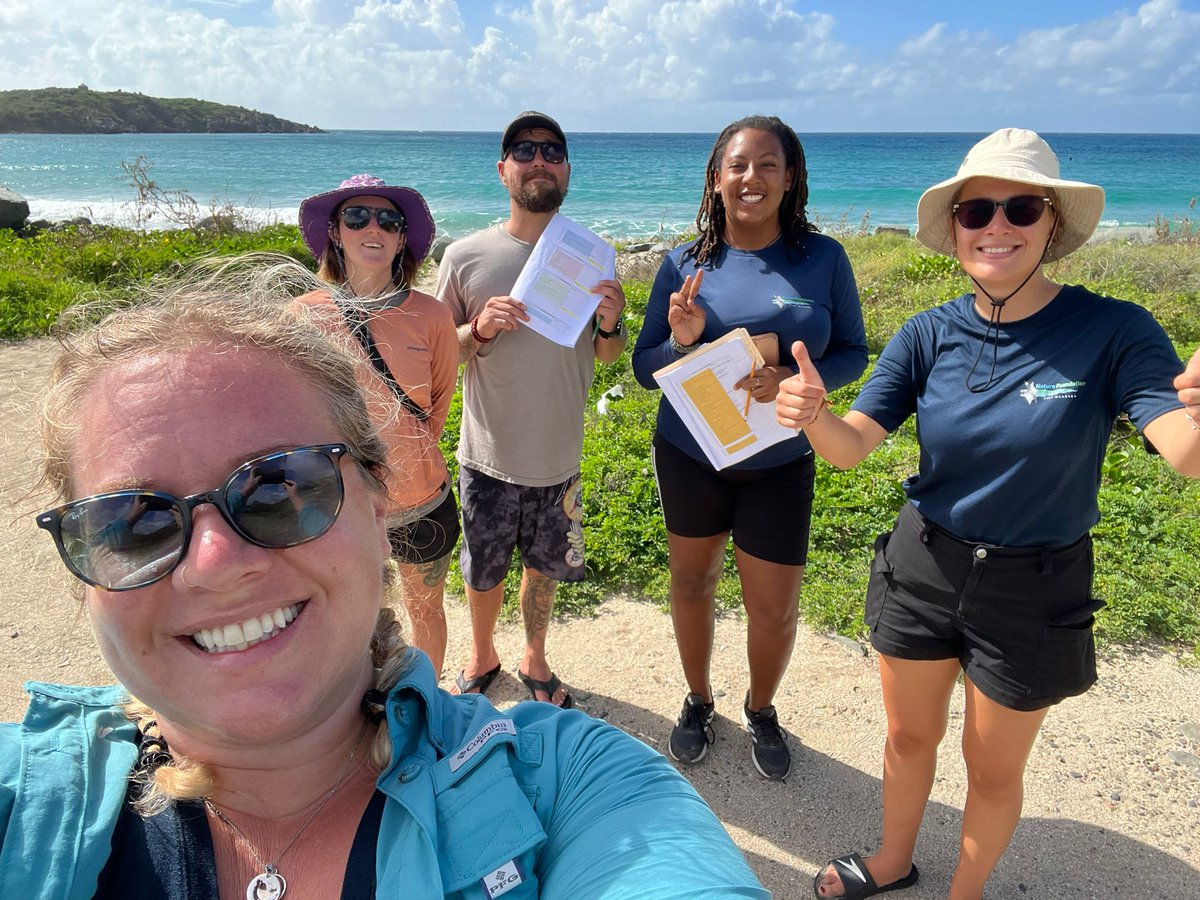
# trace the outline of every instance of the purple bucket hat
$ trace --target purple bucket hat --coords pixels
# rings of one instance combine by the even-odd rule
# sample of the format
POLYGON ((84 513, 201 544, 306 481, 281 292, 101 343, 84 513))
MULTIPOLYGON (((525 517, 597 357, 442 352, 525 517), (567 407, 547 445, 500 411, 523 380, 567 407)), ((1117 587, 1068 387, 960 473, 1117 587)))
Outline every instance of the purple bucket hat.
POLYGON ((302 201, 299 210, 299 224, 304 242, 316 258, 320 259, 329 241, 329 227, 333 213, 344 201, 357 196, 375 195, 391 200, 404 215, 407 221, 406 245, 419 263, 428 255, 434 239, 435 225, 426 202, 420 193, 409 187, 389 186, 380 178, 367 174, 357 174, 343 181, 337 190, 315 195, 302 201))

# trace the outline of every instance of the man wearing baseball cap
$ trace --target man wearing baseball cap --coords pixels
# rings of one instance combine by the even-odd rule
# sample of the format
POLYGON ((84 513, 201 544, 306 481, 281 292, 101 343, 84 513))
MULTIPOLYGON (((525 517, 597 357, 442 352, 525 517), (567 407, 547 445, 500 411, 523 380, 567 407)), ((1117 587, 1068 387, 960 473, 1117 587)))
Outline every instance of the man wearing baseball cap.
POLYGON ((546 640, 557 582, 582 580, 584 572, 580 470, 584 409, 596 362, 615 362, 626 343, 621 316, 626 302, 619 282, 604 279, 592 290, 601 296, 593 328, 585 328, 574 347, 563 347, 521 325, 529 319, 523 303, 509 294, 536 243, 566 197, 570 173, 566 136, 554 118, 534 110, 518 114, 503 131, 497 173, 510 198, 510 219, 449 245, 439 268, 437 297, 450 308, 457 325, 461 359, 465 364, 462 422, 458 454, 463 533, 460 561, 472 616, 472 651, 455 684, 459 693, 485 692, 502 667, 493 639, 513 550, 519 549, 523 570, 519 595, 527 642, 517 674, 534 699, 570 708, 572 699, 546 660, 546 640))

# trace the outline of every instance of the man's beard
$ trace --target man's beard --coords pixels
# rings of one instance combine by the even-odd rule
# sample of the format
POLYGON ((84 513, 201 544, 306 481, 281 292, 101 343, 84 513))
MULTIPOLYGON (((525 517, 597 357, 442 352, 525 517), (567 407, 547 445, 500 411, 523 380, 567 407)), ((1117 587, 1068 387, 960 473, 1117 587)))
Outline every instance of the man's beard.
POLYGON ((562 204, 567 194, 566 189, 562 188, 558 182, 539 178, 528 181, 520 185, 514 190, 510 190, 510 195, 519 207, 534 213, 544 213, 556 211, 562 204))

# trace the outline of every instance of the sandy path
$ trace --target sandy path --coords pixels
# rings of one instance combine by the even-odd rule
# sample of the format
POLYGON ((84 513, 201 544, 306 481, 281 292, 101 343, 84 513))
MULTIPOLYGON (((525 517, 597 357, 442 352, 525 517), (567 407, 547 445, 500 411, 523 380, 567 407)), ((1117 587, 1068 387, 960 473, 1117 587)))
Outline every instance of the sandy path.
MULTIPOLYGON (((1102 663, 1100 684, 1087 695, 1053 710, 1030 760, 1024 820, 992 883, 988 898, 1200 898, 1200 751, 1200 670, 1182 668, 1169 653, 1110 654, 1102 663)), ((881 750, 886 729, 873 659, 839 641, 803 630, 777 703, 783 724, 794 736, 795 772, 785 785, 762 782, 748 759, 748 736, 738 730, 739 705, 745 689, 744 628, 732 617, 718 625, 713 682, 718 692, 717 743, 704 763, 686 773, 730 830, 764 883, 782 898, 811 896, 811 873, 833 854, 872 849, 878 839, 881 750)), ((30 411, 53 350, 49 342, 0 344, 0 580, 0 720, 12 721, 22 716, 24 679, 102 683, 110 678, 47 536, 38 532, 30 514, 46 505, 45 498, 28 498, 33 440, 30 411)), ((684 693, 668 617, 648 604, 620 597, 605 604, 593 619, 558 621, 551 630, 551 658, 585 711, 612 722, 661 750, 684 693)), ((965 777, 956 742, 962 719, 958 700, 917 855, 923 874, 921 885, 902 895, 915 900, 944 896, 953 864, 965 777)), ((520 654, 520 628, 502 625, 499 641, 506 671, 490 691, 498 706, 526 696, 512 673, 520 654)), ((450 667, 466 653, 467 617, 462 602, 449 599, 450 667)))

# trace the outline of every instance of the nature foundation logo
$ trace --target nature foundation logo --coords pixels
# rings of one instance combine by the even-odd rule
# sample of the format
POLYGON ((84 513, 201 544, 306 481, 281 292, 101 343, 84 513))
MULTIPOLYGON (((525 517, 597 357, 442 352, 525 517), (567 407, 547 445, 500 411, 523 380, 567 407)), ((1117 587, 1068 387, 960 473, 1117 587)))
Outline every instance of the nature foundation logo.
POLYGON ((1033 382, 1026 382, 1019 395, 1030 405, 1039 400, 1067 400, 1076 398, 1082 388, 1087 384, 1083 381, 1069 381, 1050 384, 1041 384, 1033 382))
POLYGON ((771 300, 772 304, 781 309, 788 307, 795 307, 810 308, 814 305, 814 301, 808 298, 800 297, 785 297, 777 294, 771 300))

